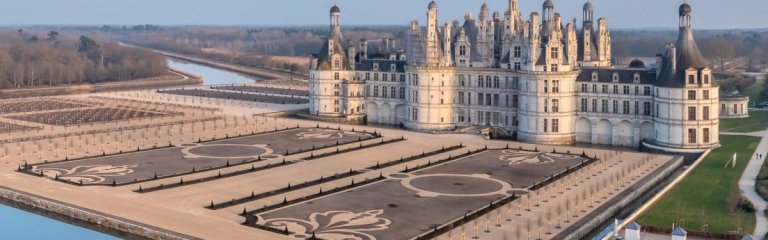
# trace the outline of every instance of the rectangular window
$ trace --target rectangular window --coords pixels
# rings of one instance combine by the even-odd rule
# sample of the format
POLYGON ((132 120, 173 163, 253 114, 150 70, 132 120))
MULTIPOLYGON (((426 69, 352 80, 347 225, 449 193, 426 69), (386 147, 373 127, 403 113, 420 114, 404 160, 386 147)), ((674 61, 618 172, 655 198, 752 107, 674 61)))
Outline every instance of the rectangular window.
POLYGON ((696 91, 694 90, 689 90, 688 93, 688 100, 696 100, 696 91))
POLYGON ((552 82, 553 86, 552 91, 554 93, 559 93, 559 80, 553 80, 552 82))
POLYGON ((519 77, 513 77, 512 80, 512 88, 516 90, 519 90, 520 88, 520 81, 519 77))
POLYGON ((702 115, 703 113, 702 119, 705 120, 710 120, 709 108, 708 106, 704 106, 703 108, 702 115))
POLYGON ((521 70, 521 63, 519 62, 515 62, 514 65, 514 70, 521 70))
POLYGON ((476 86, 481 88, 482 86, 483 88, 484 83, 483 85, 484 80, 483 76, 478 76, 477 80, 477 84, 476 86))
POLYGON ((628 101, 623 101, 622 104, 622 113, 625 114, 630 114, 630 102, 628 101))
POLYGON ((624 86, 623 89, 623 94, 628 95, 630 94, 630 87, 628 86, 624 86))
POLYGON ((634 113, 635 115, 639 115, 639 111, 640 107, 639 106, 639 102, 637 101, 635 101, 634 108, 634 113))
POLYGON ((596 84, 592 84, 592 91, 593 93, 597 93, 598 92, 597 89, 597 85, 596 84))
POLYGON ((499 94, 493 94, 493 106, 494 106, 498 107, 500 104, 500 98, 499 94))
POLYGON ((548 99, 544 99, 544 103, 543 108, 544 106, 544 111, 545 113, 548 112, 548 103, 549 103, 548 99))
POLYGON ((643 115, 646 116, 651 116, 652 111, 651 107, 651 103, 649 102, 644 102, 643 107, 643 115))
POLYGON ((704 84, 709 84, 710 79, 709 75, 704 75, 704 84))
POLYGON ((696 139, 696 129, 689 129, 688 132, 688 143, 691 144, 695 144, 697 142, 696 139))
POLYGON ((548 93, 548 90, 549 86, 548 85, 548 81, 546 80, 544 80, 544 93, 548 93))
MULTIPOLYGON (((471 92, 467 92, 467 105, 471 105, 472 103, 472 94, 471 92)), ((468 117, 471 118, 471 115, 468 117)))
POLYGON ((638 95, 639 95, 639 86, 635 86, 635 93, 633 94, 638 95))
POLYGON ((374 97, 378 97, 379 95, 379 86, 374 86, 374 97))
POLYGON ((382 97, 386 98, 388 95, 388 88, 385 86, 383 86, 382 89, 382 97))
POLYGON ((400 82, 405 82, 405 74, 401 74, 400 77, 400 82))
POLYGON ((608 100, 602 100, 601 103, 602 101, 601 108, 601 112, 604 113, 608 113, 608 100))
POLYGON ((586 93, 587 91, 587 84, 581 84, 581 91, 582 93, 586 93))
POLYGON ((695 84, 695 76, 693 75, 689 75, 688 78, 688 84, 695 84))
POLYGON ((710 141, 710 133, 709 128, 704 128, 703 131, 703 143, 709 143, 710 141))
POLYGON ((606 85, 602 85, 601 88, 602 91, 600 91, 604 94, 608 94, 608 86, 606 85))
POLYGON ((394 98, 393 99, 397 97, 396 87, 392 86, 391 88, 390 86, 390 98, 394 98))
POLYGON ((619 113, 618 108, 618 102, 617 100, 613 100, 612 104, 613 110, 612 108, 613 112, 611 113, 615 114, 618 114, 619 113))
POLYGON ((486 94, 486 106, 493 106, 492 99, 492 95, 490 94, 486 94))
POLYGON ((558 65, 556 64, 551 64, 551 71, 553 72, 557 72, 558 70, 558 65))
POLYGON ((597 112, 597 99, 592 99, 592 112, 597 112))
POLYGON ((644 95, 647 96, 651 96, 651 88, 646 86, 645 88, 644 86, 644 95))
POLYGON ((554 133, 558 133, 559 131, 559 119, 552 119, 552 132, 554 133))
POLYGON ((688 110, 688 120, 691 121, 696 121, 696 107, 689 107, 688 110))
POLYGON ((399 90, 399 98, 401 99, 405 99, 405 89, 404 87, 400 87, 399 90))
POLYGON ((514 57, 516 58, 520 58, 522 55, 522 47, 518 46, 515 46, 514 49, 514 57))
POLYGON ((459 104, 464 104, 465 100, 464 102, 464 92, 458 92, 458 98, 459 98, 458 100, 459 104))
POLYGON ((382 81, 388 81, 388 75, 386 74, 382 74, 382 81))
POLYGON ((544 119, 543 122, 544 126, 543 124, 543 132, 547 132, 548 130, 548 119, 544 119))
POLYGON ((709 90, 703 90, 703 94, 702 98, 705 99, 709 99, 709 90))
POLYGON ((613 94, 619 94, 619 90, 618 85, 614 85, 613 88, 613 94))
POLYGON ((512 107, 515 108, 519 108, 519 96, 517 95, 513 95, 512 100, 512 107))
POLYGON ((484 94, 482 93, 478 93, 477 96, 478 102, 477 100, 478 105, 483 105, 484 101, 484 94))
POLYGON ((586 98, 582 98, 581 101, 581 107, 580 105, 581 112, 588 112, 588 100, 586 98))
POLYGON ((497 88, 496 89, 500 88, 500 81, 498 76, 494 76, 493 81, 493 88, 497 88))
POLYGON ((374 73, 374 81, 378 81, 379 79, 379 74, 378 73, 374 73))
MULTIPOLYGON (((550 58, 553 59, 558 59, 559 57, 559 49, 555 47, 554 47, 552 48, 551 49, 551 53, 550 51, 551 55, 550 58)), ((553 69, 553 71, 557 71, 555 70, 553 69)))
POLYGON ((559 100, 557 99, 553 99, 552 102, 552 112, 555 113, 559 112, 559 100))

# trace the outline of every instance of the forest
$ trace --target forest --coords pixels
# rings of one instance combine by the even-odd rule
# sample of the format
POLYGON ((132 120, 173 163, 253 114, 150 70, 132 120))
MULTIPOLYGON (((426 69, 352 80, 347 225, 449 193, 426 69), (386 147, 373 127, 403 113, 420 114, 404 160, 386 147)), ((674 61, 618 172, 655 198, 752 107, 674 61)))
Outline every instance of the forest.
POLYGON ((154 77, 166 75, 168 67, 164 57, 151 51, 126 47, 113 43, 86 36, 81 36, 60 33, 59 31, 29 31, 22 29, 16 30, 0 30, 0 89, 40 87, 44 87, 130 80, 154 77))

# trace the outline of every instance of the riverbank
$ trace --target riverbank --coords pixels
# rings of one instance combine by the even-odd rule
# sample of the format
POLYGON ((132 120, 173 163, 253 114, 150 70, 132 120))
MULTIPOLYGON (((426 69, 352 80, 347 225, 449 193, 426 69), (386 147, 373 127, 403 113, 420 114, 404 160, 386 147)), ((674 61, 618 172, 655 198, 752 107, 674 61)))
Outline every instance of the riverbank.
POLYGON ((95 93, 111 91, 119 91, 140 90, 156 88, 176 87, 190 85, 199 85, 203 83, 203 77, 171 68, 168 75, 153 78, 93 84, 81 84, 69 86, 46 87, 40 88, 8 89, 0 90, 0 99, 48 96, 63 95, 80 94, 95 93))

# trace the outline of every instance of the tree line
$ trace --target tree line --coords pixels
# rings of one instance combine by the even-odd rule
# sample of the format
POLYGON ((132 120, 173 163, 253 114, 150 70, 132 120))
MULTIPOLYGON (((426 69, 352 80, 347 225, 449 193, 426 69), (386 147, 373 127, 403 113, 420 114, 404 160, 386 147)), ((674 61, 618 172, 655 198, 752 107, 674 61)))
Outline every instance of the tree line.
POLYGON ((130 80, 166 75, 168 67, 164 57, 151 51, 131 48, 85 36, 78 37, 62 34, 57 31, 43 32, 30 32, 20 29, 15 31, 0 31, 0 89, 38 87, 43 87, 130 80))

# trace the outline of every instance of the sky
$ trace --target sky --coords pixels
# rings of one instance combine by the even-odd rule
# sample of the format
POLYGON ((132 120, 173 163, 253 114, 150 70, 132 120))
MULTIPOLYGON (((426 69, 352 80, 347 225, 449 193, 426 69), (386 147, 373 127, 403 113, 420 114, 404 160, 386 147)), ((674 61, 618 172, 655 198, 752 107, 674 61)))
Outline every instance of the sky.
MULTIPOLYGON (((144 24, 167 25, 232 25, 255 26, 287 26, 326 25, 328 21, 328 10, 335 2, 342 10, 342 25, 406 25, 415 18, 423 23, 428 0, 2 0, 0 6, 0 25, 7 26, 32 25, 127 25, 144 24)), ((677 8, 684 0, 591 0, 595 7, 595 17, 606 17, 610 28, 614 29, 637 28, 673 28, 677 26, 677 8)), ((723 29, 768 28, 768 0, 688 0, 693 7, 693 25, 699 29, 723 29)), ((463 19, 465 12, 471 12, 476 16, 482 3, 487 2, 491 9, 503 13, 509 0, 437 0, 441 22, 463 19)), ((566 19, 581 18, 582 5, 587 0, 553 0, 557 11, 566 19)), ((534 11, 540 12, 543 0, 519 0, 525 17, 534 11)))

